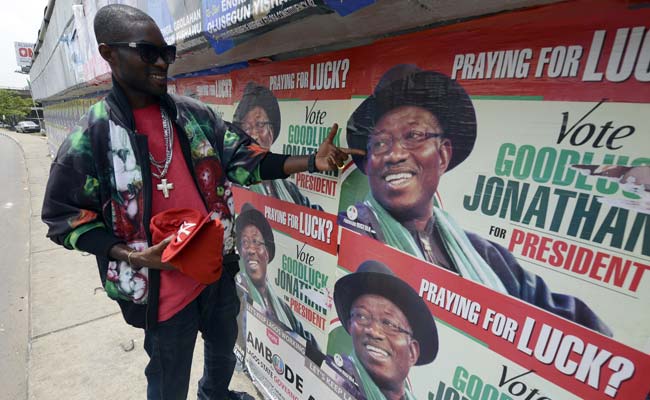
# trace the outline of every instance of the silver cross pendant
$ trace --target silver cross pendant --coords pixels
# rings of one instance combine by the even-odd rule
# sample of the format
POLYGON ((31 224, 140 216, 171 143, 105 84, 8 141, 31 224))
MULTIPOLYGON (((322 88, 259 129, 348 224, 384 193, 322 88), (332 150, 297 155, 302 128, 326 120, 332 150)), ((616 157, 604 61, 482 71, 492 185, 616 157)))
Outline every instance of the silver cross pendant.
POLYGON ((160 184, 157 184, 157 190, 163 191, 162 192, 165 199, 169 198, 169 190, 173 189, 174 187, 173 183, 167 182, 167 178, 162 178, 160 184))

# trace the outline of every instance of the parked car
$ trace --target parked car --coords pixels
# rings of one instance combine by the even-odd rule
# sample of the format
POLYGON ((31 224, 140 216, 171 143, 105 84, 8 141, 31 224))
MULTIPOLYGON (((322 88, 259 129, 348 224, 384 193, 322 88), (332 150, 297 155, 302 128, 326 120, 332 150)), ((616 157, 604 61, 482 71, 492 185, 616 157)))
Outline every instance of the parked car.
POLYGON ((20 121, 16 126, 16 131, 19 132, 23 133, 34 132, 40 132, 41 129, 40 126, 32 121, 20 121))

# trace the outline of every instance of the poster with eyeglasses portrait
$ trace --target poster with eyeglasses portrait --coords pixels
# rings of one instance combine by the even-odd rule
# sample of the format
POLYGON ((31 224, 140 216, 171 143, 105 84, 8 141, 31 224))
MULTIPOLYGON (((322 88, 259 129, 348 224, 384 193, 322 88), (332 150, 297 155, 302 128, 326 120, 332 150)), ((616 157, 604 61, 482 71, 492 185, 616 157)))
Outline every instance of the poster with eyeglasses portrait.
MULTIPOLYGON (((252 66, 230 73, 232 93, 226 117, 274 152, 304 156, 316 150, 332 123, 339 123, 338 144, 367 151, 364 157, 354 157, 333 174, 297 174, 290 178, 236 191, 237 212, 252 222, 238 228, 243 267, 238 281, 247 294, 245 318, 256 312, 255 327, 247 323, 246 332, 266 339, 266 329, 278 328, 306 347, 297 349, 307 370, 344 398, 505 399, 644 399, 650 390, 649 374, 650 294, 647 273, 650 268, 650 150, 646 136, 650 49, 649 10, 611 2, 577 1, 499 15, 377 41, 367 46, 300 59, 252 66), (328 282, 309 288, 309 277, 324 274, 328 282), (312 241, 301 232, 307 219, 311 224, 312 241), (331 221, 332 243, 322 248, 331 221), (314 306, 325 304, 327 314, 314 306)), ((294 398, 277 380, 266 380, 279 398, 294 398)), ((251 343, 244 335, 246 357, 254 354, 251 343)), ((301 361, 283 353, 282 360, 293 365, 301 361)))
POLYGON ((332 321, 327 354, 320 367, 356 398, 374 398, 387 392, 414 399, 491 398, 579 399, 588 398, 644 398, 648 388, 644 376, 650 365, 650 359, 646 354, 507 294, 497 293, 486 286, 469 281, 458 274, 432 265, 346 229, 342 229, 339 256, 339 274, 334 288, 333 299, 337 315, 332 321))
MULTIPOLYGON (((334 123, 339 126, 333 141, 338 146, 346 147, 344 122, 350 111, 350 99, 358 91, 364 91, 363 80, 356 79, 361 70, 351 68, 359 59, 344 51, 298 60, 253 67, 233 72, 235 105, 232 117, 233 123, 237 124, 262 145, 277 153, 306 156, 316 152, 320 144, 327 138, 334 123)), ((256 192, 292 203, 335 214, 339 205, 341 174, 349 165, 349 161, 336 171, 294 174, 282 181, 266 182, 251 188, 256 192)))
MULTIPOLYGON (((331 299, 336 265, 337 232, 334 216, 305 207, 299 207, 237 187, 233 191, 237 213, 235 225, 237 235, 236 243, 240 258, 240 272, 235 281, 245 293, 246 302, 265 316, 268 323, 283 330, 298 343, 315 352, 327 347, 328 323, 333 311, 331 299)), ((246 332, 250 330, 248 323, 250 313, 246 314, 246 332)))
POLYGON ((585 12, 585 3, 557 5, 479 20, 388 39, 356 50, 367 56, 366 74, 371 87, 364 99, 353 98, 345 132, 348 146, 367 150, 367 157, 358 157, 344 173, 338 223, 345 228, 457 274, 500 293, 509 295, 645 353, 650 347, 650 315, 645 312, 649 300, 650 236, 650 149, 643 133, 649 108, 647 61, 650 51, 645 13, 602 1, 598 12, 585 12), (548 17, 563 23, 561 30, 547 31, 548 17), (618 17, 602 21, 602 9, 618 17), (520 21, 526 21, 526 29, 518 29, 520 21), (579 10, 580 24, 572 16, 579 10))

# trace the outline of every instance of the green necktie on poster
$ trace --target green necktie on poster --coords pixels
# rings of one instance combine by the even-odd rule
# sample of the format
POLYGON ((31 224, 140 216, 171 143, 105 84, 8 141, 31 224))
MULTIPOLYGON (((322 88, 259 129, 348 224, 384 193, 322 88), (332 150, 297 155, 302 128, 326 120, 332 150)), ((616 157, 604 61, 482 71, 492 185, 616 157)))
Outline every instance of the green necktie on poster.
MULTIPOLYGON (((365 369, 356 355, 354 351, 349 355, 360 379, 360 384, 367 400, 386 400, 386 398, 379 388, 365 369)), ((406 400, 416 400, 411 391, 408 385, 408 381, 405 381, 404 398, 406 400)))
POLYGON ((269 306, 272 307, 278 320, 287 327, 291 327, 293 326, 285 314, 284 310, 280 304, 274 291, 271 285, 267 281, 266 285, 266 289, 268 293, 267 297, 272 304, 268 305, 266 303, 263 299, 261 293, 257 289, 251 280, 245 272, 241 273, 246 281, 249 294, 252 298, 254 302, 259 304, 265 307, 265 308, 269 306))
MULTIPOLYGON (((436 227, 440 233, 444 246, 454 265, 461 276, 484 285, 494 290, 507 294, 507 290, 497 275, 473 247, 466 234, 456 223, 448 213, 434 205, 434 214, 436 227)), ((389 214, 374 198, 370 192, 364 201, 374 213, 385 239, 386 244, 420 258, 424 259, 422 252, 409 231, 389 214)))

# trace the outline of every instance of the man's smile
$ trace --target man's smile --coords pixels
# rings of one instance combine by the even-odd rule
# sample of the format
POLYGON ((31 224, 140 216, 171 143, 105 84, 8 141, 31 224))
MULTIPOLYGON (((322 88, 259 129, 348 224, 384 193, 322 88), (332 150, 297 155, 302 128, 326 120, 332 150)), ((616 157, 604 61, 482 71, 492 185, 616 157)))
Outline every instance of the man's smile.
POLYGON ((157 83, 162 84, 166 83, 167 81, 167 74, 164 72, 155 72, 157 73, 153 73, 149 74, 150 78, 157 83))
POLYGON ((414 173, 405 172, 400 173, 394 173, 384 176, 384 179, 390 186, 399 187, 403 186, 409 183, 410 179, 414 177, 414 173))
POLYGON ((395 189, 399 189, 412 183, 416 175, 415 171, 409 169, 399 168, 400 169, 394 168, 396 169, 390 169, 384 172, 381 177, 388 187, 395 189))
POLYGON ((384 362, 391 358, 391 353, 381 348, 367 342, 364 344, 364 348, 365 348, 369 357, 377 361, 384 362))
POLYGON ((259 261, 257 260, 251 259, 247 259, 246 262, 246 267, 254 271, 258 269, 259 267, 259 261))

